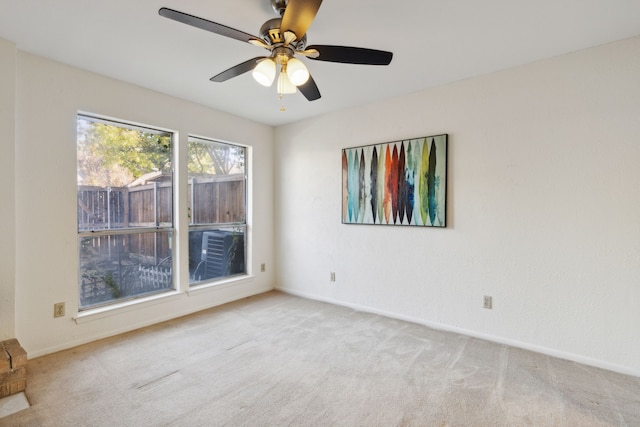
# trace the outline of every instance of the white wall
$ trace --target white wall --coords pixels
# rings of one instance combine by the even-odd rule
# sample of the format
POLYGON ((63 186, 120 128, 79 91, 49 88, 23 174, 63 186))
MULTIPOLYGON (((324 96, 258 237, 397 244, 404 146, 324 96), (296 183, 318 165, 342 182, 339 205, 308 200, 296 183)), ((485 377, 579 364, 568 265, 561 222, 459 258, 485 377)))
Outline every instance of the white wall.
POLYGON ((16 75, 16 57, 17 53, 15 45, 0 39, 0 340, 11 338, 15 336, 15 235, 14 229, 15 215, 14 160, 14 137, 15 133, 14 124, 15 83, 16 75))
POLYGON ((276 251, 278 255, 277 287, 293 293, 391 315, 640 376, 640 149, 640 38, 635 38, 347 111, 343 111, 276 129, 276 251), (449 133, 448 227, 444 229, 351 225, 341 225, 341 148, 440 134, 449 133), (482 309, 483 294, 494 296, 494 310, 482 309), (337 272, 335 284, 328 280, 331 271, 337 272))
MULTIPOLYGON (((40 355, 171 318, 268 290, 273 288, 273 170, 273 131, 270 127, 70 67, 19 51, 17 65, 16 130, 15 145, 16 287, 16 335, 31 357, 40 355), (179 131, 180 150, 185 150, 187 134, 192 133, 251 146, 253 150, 253 192, 249 202, 254 214, 251 225, 252 247, 248 260, 254 276, 233 283, 190 292, 182 292, 168 298, 83 319, 79 324, 73 320, 77 313, 77 290, 76 157, 76 115, 79 110, 179 131), (66 301, 67 316, 53 319, 53 303, 66 301), (260 273, 260 263, 267 263, 267 273, 260 273)), ((180 208, 176 220, 186 225, 186 184, 178 196, 180 208)), ((186 245, 187 233, 177 236, 178 244, 186 245)), ((187 278, 186 271, 180 279, 184 290, 187 278)), ((186 170, 177 172, 186 178, 186 170)), ((178 260, 184 267, 186 259, 178 260)))

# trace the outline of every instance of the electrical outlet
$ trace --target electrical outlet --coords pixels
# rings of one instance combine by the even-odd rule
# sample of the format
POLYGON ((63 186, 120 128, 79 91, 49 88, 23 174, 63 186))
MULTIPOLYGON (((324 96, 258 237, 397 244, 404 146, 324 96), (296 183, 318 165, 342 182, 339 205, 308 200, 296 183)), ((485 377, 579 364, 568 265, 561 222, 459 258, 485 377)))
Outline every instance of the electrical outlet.
POLYGON ((266 264, 264 263, 262 263, 260 269, 261 267, 261 272, 265 272, 266 270, 266 264))
POLYGON ((483 307, 486 309, 492 309, 492 297, 490 296, 486 296, 486 294, 483 298, 483 307))
POLYGON ((58 317, 62 317, 65 316, 65 303, 63 302, 59 302, 61 303, 55 303, 54 306, 54 318, 58 317))
POLYGON ((331 272, 330 275, 330 280, 331 282, 335 282, 336 280, 335 276, 335 272, 331 272))

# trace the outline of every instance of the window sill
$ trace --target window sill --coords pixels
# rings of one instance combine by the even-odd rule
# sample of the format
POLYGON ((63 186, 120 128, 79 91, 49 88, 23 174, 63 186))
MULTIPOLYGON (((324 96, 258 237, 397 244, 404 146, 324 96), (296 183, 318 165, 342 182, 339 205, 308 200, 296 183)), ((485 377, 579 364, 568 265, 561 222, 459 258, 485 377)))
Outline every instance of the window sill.
POLYGON ((176 290, 146 297, 131 300, 100 307, 85 310, 80 312, 73 319, 77 324, 81 324, 109 317, 120 314, 138 310, 145 307, 157 304, 168 302, 185 295, 190 296, 208 291, 230 288, 253 279, 254 275, 243 275, 219 281, 204 283, 194 286, 183 292, 176 290))
POLYGON ((80 324, 108 317, 122 313, 138 310, 142 307, 167 302, 183 294, 176 290, 147 297, 139 298, 123 302, 86 310, 79 312, 77 316, 72 319, 77 323, 75 324, 80 324))
POLYGON ((244 282, 248 280, 252 280, 254 276, 252 275, 242 275, 223 280, 199 284, 191 287, 185 292, 189 295, 196 294, 205 291, 215 289, 222 289, 234 286, 240 282, 244 282))

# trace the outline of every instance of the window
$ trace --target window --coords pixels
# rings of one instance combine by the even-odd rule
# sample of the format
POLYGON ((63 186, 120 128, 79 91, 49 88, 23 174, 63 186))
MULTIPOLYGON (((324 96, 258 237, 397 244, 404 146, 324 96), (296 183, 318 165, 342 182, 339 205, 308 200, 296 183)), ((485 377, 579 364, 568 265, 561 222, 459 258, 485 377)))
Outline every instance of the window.
POLYGON ((188 145, 189 193, 189 269, 190 285, 195 285, 236 275, 245 274, 246 240, 246 147, 190 136, 188 145))
POLYGON ((174 289, 172 261, 173 211, 172 133, 78 114, 77 123, 77 194, 79 265, 79 298, 81 310, 111 303, 167 291, 174 289))
MULTIPOLYGON (((97 117, 79 113, 77 121, 77 219, 79 258, 79 308, 83 310, 174 290, 175 267, 172 240, 176 230, 173 213, 174 196, 173 149, 174 134, 166 131, 97 117)), ((247 228, 247 147, 194 136, 188 138, 187 159, 183 159, 188 169, 188 182, 183 184, 188 190, 188 246, 189 268, 189 286, 196 286, 246 274, 247 228)))

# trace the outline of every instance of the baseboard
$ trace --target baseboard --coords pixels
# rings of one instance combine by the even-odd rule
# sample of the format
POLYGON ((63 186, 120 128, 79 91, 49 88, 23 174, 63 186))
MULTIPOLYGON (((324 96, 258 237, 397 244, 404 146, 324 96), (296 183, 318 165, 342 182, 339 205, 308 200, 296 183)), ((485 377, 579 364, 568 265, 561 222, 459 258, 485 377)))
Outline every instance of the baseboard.
POLYGON ((527 350, 557 358, 579 363, 631 376, 640 377, 640 370, 635 369, 572 353, 564 352, 559 350, 493 335, 440 323, 432 322, 417 318, 362 305, 354 304, 296 290, 279 287, 274 289, 289 294, 305 298, 351 308, 356 310, 423 325, 438 330, 455 333, 497 343, 527 350))

